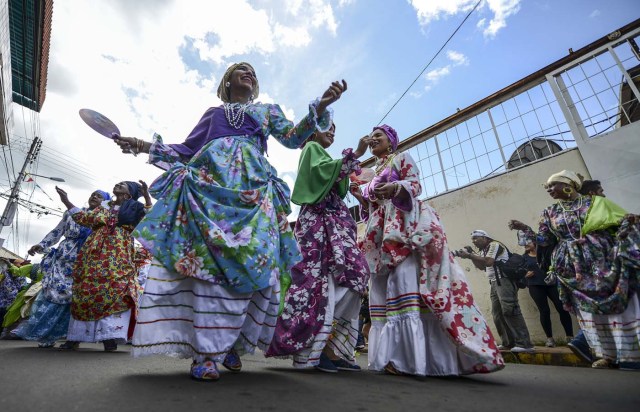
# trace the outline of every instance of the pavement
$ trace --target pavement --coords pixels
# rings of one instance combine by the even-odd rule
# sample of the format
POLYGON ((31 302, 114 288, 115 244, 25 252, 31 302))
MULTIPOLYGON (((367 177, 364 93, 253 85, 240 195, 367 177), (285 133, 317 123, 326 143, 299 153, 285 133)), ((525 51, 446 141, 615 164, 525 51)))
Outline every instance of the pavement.
MULTIPOLYGON (((37 348, 35 342, 15 341, 0 341, 0 412, 58 411, 67 412, 185 411, 326 412, 356 411, 361 412, 390 412, 415 410, 477 412, 561 412, 634 411, 640 403, 640 372, 524 364, 525 355, 518 355, 519 363, 510 363, 502 370, 495 373, 453 377, 425 377, 393 376, 366 370, 368 357, 361 353, 356 360, 365 370, 358 372, 325 373, 312 369, 294 369, 290 360, 266 358, 260 353, 242 357, 243 367, 239 374, 221 369, 221 380, 209 383, 197 382, 189 379, 189 360, 158 356, 138 359, 131 357, 130 346, 120 346, 117 352, 105 353, 101 344, 83 344, 77 352, 37 348)), ((544 352, 562 353, 562 348, 540 349, 539 353, 531 356, 535 359, 544 352)))

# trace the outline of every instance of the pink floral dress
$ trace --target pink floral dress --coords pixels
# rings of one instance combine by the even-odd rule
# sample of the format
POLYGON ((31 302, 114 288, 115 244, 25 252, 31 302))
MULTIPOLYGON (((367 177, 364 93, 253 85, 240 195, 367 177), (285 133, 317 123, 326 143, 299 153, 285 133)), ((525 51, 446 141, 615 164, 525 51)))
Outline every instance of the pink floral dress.
POLYGON ((409 154, 402 152, 380 161, 376 178, 365 187, 364 195, 369 201, 369 210, 362 212, 368 220, 364 238, 360 243, 369 264, 372 277, 369 296, 372 325, 369 336, 369 369, 382 371, 389 363, 400 372, 417 375, 457 375, 494 372, 503 368, 504 363, 488 325, 475 303, 462 269, 454 260, 449 250, 445 234, 437 214, 425 200, 420 200, 421 188, 417 166, 409 154), (376 198, 373 189, 380 182, 397 182, 409 195, 408 201, 400 196, 385 200, 376 198))

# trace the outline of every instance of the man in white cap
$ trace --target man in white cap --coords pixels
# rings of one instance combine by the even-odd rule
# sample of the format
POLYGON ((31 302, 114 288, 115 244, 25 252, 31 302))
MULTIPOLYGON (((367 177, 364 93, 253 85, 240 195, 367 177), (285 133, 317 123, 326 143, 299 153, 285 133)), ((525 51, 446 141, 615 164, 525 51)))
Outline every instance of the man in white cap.
POLYGON ((491 310, 496 329, 501 338, 502 342, 498 349, 509 349, 513 352, 519 353, 524 352, 533 352, 533 347, 526 324, 522 315, 518 300, 518 288, 515 283, 498 271, 496 271, 496 262, 505 262, 509 256, 507 249, 489 235, 486 231, 478 229, 471 233, 472 242, 480 253, 476 254, 461 250, 457 255, 462 258, 471 259, 475 267, 486 272, 490 285, 490 297, 492 305, 491 310))

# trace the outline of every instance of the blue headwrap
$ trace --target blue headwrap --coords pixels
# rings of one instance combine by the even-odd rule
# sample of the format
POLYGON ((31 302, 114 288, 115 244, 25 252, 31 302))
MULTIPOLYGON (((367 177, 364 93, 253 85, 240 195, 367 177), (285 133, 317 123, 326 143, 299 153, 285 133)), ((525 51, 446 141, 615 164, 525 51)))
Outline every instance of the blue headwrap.
POLYGON ((125 181, 128 187, 131 198, 125 201, 120 207, 118 215, 118 226, 127 225, 136 226, 140 221, 144 215, 144 205, 137 200, 141 195, 141 186, 139 183, 131 181, 125 181))
POLYGON ((139 183, 131 181, 125 181, 126 185, 128 186, 129 192, 133 200, 137 200, 141 195, 141 186, 139 183))
POLYGON ((111 198, 110 194, 108 192, 100 190, 95 190, 95 194, 96 193, 100 194, 103 198, 103 200, 110 200, 111 198))

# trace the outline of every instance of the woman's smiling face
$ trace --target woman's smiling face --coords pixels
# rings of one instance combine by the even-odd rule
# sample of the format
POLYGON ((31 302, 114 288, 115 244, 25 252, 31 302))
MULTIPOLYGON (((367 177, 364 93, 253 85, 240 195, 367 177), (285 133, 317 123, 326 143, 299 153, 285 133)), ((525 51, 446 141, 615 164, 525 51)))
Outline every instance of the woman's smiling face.
POLYGON ((390 140, 384 131, 380 129, 375 129, 370 133, 371 141, 369 145, 370 151, 373 155, 377 157, 381 157, 389 154, 389 149, 391 146, 390 140))

